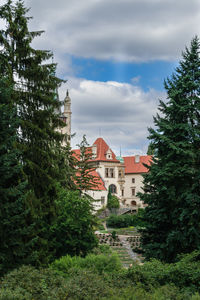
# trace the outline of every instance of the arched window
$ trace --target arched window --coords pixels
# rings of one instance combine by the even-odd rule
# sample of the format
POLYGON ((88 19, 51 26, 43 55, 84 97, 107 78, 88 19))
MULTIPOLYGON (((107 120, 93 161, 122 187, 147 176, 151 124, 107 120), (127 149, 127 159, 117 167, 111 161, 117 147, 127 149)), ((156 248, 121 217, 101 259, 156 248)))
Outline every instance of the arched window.
POLYGON ((115 185, 113 184, 112 183, 109 187, 109 191, 112 193, 116 193, 115 194, 117 193, 117 189, 115 185))
POLYGON ((134 206, 136 206, 136 201, 131 201, 131 205, 134 206))

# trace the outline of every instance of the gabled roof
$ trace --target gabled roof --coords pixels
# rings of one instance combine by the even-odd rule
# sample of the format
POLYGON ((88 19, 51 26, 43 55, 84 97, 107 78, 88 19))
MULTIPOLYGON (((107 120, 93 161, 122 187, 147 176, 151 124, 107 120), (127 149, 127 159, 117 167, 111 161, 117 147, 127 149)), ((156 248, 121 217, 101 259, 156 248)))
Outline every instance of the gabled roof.
POLYGON ((95 159, 93 160, 98 161, 102 161, 115 162, 119 162, 119 160, 117 160, 115 155, 113 151, 112 151, 104 140, 103 138, 97 138, 95 142, 92 144, 97 146, 97 155, 95 159), (106 152, 110 149, 112 155, 112 159, 107 159, 106 156, 106 152))
POLYGON ((133 156, 123 157, 125 166, 125 174, 143 173, 147 173, 148 171, 148 169, 142 164, 145 164, 150 165, 152 161, 152 156, 150 155, 146 155, 144 156, 140 156, 140 159, 138 163, 135 162, 135 156, 133 156))

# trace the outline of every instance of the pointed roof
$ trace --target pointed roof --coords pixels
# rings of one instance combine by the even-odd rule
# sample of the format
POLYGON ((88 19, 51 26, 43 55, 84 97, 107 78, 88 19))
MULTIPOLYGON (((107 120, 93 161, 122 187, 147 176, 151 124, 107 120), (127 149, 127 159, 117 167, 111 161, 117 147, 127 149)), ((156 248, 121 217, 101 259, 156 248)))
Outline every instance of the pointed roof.
POLYGON ((92 144, 97 146, 97 157, 93 160, 98 161, 103 161, 114 162, 118 162, 119 164, 119 160, 117 160, 115 155, 114 153, 107 144, 104 140, 103 138, 97 138, 95 142, 92 144), (110 150, 112 155, 112 159, 108 159, 106 156, 106 154, 108 150, 110 150))
POLYGON ((135 161, 135 156, 133 156, 123 157, 125 166, 125 174, 145 173, 149 172, 148 171, 148 169, 142 164, 150 165, 152 161, 152 156, 150 155, 146 155, 144 156, 140 156, 139 159, 140 159, 138 163, 136 162, 135 161))

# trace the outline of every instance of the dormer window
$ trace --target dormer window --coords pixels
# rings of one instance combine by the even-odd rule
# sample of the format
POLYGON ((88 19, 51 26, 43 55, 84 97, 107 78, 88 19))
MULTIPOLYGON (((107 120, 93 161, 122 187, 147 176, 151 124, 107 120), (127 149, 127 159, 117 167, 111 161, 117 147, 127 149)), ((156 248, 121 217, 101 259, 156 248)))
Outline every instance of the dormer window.
POLYGON ((96 159, 97 155, 97 146, 95 143, 92 147, 92 159, 96 159))
POLYGON ((106 153, 106 159, 112 159, 112 153, 110 149, 111 148, 109 148, 106 153))

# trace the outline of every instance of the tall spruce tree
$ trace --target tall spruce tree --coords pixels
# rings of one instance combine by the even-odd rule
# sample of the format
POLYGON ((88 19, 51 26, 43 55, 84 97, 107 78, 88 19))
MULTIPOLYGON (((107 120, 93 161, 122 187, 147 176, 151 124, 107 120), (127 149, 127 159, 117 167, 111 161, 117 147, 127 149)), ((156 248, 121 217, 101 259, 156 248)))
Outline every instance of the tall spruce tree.
POLYGON ((171 78, 165 82, 165 88, 167 92, 167 102, 160 101, 159 109, 161 113, 154 118, 155 129, 149 128, 149 138, 154 151, 153 163, 148 167, 149 171, 144 177, 144 193, 140 194, 141 200, 148 205, 145 210, 145 214, 144 218, 147 223, 146 229, 141 233, 143 234, 142 243, 145 255, 148 259, 152 257, 160 259, 164 261, 171 262, 175 260, 178 254, 183 253, 187 253, 200 248, 200 150, 200 46, 198 38, 196 36, 191 42, 190 48, 186 48, 183 57, 171 78))
MULTIPOLYGON (((19 121, 17 147, 20 151, 21 155, 21 162, 23 166, 23 172, 27 180, 27 189, 29 196, 26 200, 27 205, 31 212, 32 221, 35 223, 34 232, 36 242, 32 250, 39 253, 35 257, 35 264, 48 263, 49 259, 49 252, 51 248, 49 237, 49 228, 56 215, 56 207, 55 203, 58 193, 58 186, 63 183, 61 176, 67 176, 67 171, 64 175, 64 166, 60 172, 60 163, 63 159, 64 155, 61 144, 64 137, 55 129, 64 126, 57 113, 60 103, 54 95, 62 81, 55 76, 56 65, 50 62, 53 56, 52 52, 33 49, 31 45, 34 38, 41 35, 42 32, 30 32, 28 28, 28 24, 30 17, 27 16, 28 9, 24 7, 23 1, 19 0, 14 4, 13 0, 8 0, 6 4, 0 7, 0 18, 6 22, 5 29, 0 31, 1 58, 5 61, 5 74, 9 79, 10 83, 13 87, 12 100, 16 108, 19 121)), ((30 231, 30 236, 34 233, 30 231)))
POLYGON ((0 69, 1 73, 0 84, 0 275, 17 266, 28 261, 30 264, 31 260, 30 254, 33 258, 33 254, 31 250, 34 243, 33 236, 30 235, 30 231, 34 225, 30 223, 30 214, 29 210, 26 206, 26 182, 22 170, 22 166, 20 162, 22 157, 20 151, 16 148, 17 140, 17 132, 19 124, 16 107, 12 104, 12 87, 8 78, 4 77, 2 60, 1 60, 0 69))

